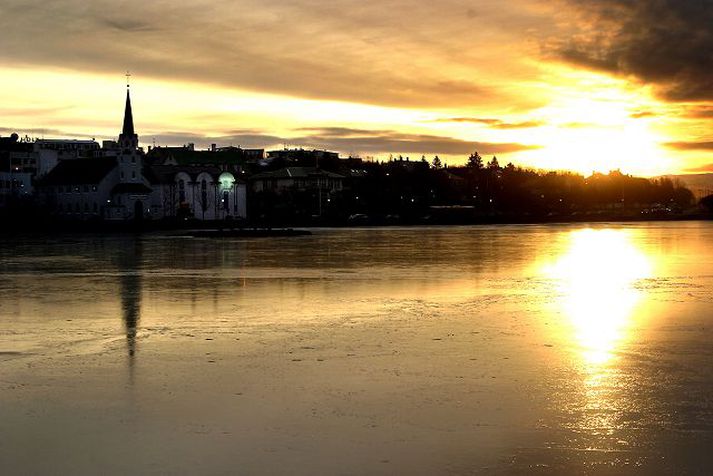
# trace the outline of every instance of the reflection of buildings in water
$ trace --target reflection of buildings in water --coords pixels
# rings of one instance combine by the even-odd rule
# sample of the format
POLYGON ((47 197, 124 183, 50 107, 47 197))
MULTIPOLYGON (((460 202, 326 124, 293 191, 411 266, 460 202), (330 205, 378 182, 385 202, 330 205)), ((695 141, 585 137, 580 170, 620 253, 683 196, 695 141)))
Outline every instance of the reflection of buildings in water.
POLYGON ((545 268, 545 274, 557 281, 559 294, 558 306, 566 318, 558 332, 564 332, 566 339, 576 343, 583 366, 583 403, 572 410, 582 414, 575 426, 593 436, 611 435, 617 427, 620 411, 626 404, 617 393, 626 382, 621 382, 620 371, 613 359, 617 352, 632 336, 632 324, 642 298, 642 292, 634 287, 637 282, 651 276, 652 262, 632 241, 630 230, 581 230, 571 234, 568 249, 554 264, 545 268))
POLYGON ((141 264, 141 241, 136 239, 120 251, 117 262, 121 276, 120 281, 121 289, 120 293, 123 318, 127 340, 127 344, 129 356, 132 360, 136 350, 136 342, 137 328, 140 318, 141 296, 142 288, 141 277, 139 269, 141 264))

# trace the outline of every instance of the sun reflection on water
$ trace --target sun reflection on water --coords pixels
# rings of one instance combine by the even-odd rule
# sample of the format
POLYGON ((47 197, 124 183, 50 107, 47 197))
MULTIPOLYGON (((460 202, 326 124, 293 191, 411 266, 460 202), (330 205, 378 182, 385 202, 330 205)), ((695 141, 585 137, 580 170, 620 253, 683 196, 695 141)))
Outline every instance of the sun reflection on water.
POLYGON ((556 280, 561 298, 559 303, 572 328, 574 336, 584 362, 590 365, 603 365, 611 359, 618 347, 629 338, 628 332, 635 309, 641 298, 641 292, 634 287, 635 283, 650 276, 652 271, 651 261, 632 241, 630 232, 626 230, 597 230, 587 229, 574 232, 569 237, 571 241, 565 254, 553 264, 545 267, 545 274, 556 280))
POLYGON ((624 424, 622 415, 631 404, 620 392, 630 383, 622 373, 621 362, 614 357, 635 337, 635 320, 643 308, 643 291, 636 288, 636 283, 653 275, 653 260, 638 247, 633 239, 635 230, 587 229, 570 233, 564 254, 553 263, 544 267, 544 274, 556 282, 558 299, 553 303, 564 319, 558 330, 568 342, 574 345, 581 364, 582 378, 581 398, 576 398, 576 394, 568 394, 562 408, 576 417, 570 426, 578 436, 570 444, 609 450, 622 443, 614 437, 624 424))

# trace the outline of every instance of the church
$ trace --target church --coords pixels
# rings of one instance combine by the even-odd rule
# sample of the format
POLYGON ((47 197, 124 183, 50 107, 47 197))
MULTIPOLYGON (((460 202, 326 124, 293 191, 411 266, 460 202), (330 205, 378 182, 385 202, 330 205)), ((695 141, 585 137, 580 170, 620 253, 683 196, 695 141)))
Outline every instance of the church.
POLYGON ((172 218, 207 220, 246 219, 246 184, 230 171, 208 166, 152 165, 146 163, 144 151, 139 146, 139 139, 135 131, 129 86, 127 85, 126 98, 122 131, 117 141, 104 141, 103 146, 93 157, 62 160, 37 184, 41 202, 55 215, 65 219, 80 220, 133 221, 172 218))

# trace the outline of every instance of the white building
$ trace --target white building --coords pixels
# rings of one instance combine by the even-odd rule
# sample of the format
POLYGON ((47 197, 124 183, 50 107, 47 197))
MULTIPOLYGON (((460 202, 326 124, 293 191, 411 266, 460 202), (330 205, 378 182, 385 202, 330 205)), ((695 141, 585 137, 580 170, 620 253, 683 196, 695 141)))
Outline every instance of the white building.
POLYGON ((148 169, 154 191, 152 198, 152 205, 165 211, 165 217, 188 218, 194 218, 202 220, 243 219, 247 217, 247 209, 246 205, 247 189, 245 182, 236 177, 233 173, 213 166, 183 166, 162 165, 153 166, 148 169))
POLYGON ((122 132, 119 137, 117 148, 109 157, 102 157, 62 160, 47 175, 41 182, 40 188, 43 201, 55 214, 68 218, 83 219, 126 220, 148 218, 152 217, 152 211, 148 205, 152 190, 142 172, 143 151, 138 147, 138 137, 134 130, 133 117, 129 91, 127 86, 125 110, 122 132))
POLYGON ((136 220, 172 218, 193 218, 203 220, 215 220, 246 217, 246 184, 231 173, 212 166, 181 166, 173 165, 149 166, 144 164, 144 151, 139 147, 138 136, 135 131, 129 90, 127 90, 123 127, 117 142, 106 141, 103 149, 96 151, 95 157, 60 161, 40 183, 41 199, 56 215, 71 219, 136 220))

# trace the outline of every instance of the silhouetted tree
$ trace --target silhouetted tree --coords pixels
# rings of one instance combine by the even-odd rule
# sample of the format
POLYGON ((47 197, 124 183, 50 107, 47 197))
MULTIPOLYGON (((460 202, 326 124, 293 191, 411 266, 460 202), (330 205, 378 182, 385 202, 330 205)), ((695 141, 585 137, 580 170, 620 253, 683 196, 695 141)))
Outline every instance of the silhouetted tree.
POLYGON ((432 164, 433 168, 437 170, 442 168, 442 164, 440 158, 437 156, 435 156, 432 162, 432 164))
POLYGON ((469 168, 477 170, 482 169, 483 165, 483 161, 481 156, 480 155, 477 151, 475 151, 469 156, 468 160, 467 165, 469 168))
POLYGON ((492 160, 488 163, 488 168, 492 170, 498 170, 500 167, 496 156, 493 156, 492 160))

